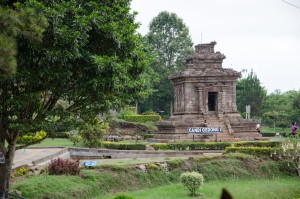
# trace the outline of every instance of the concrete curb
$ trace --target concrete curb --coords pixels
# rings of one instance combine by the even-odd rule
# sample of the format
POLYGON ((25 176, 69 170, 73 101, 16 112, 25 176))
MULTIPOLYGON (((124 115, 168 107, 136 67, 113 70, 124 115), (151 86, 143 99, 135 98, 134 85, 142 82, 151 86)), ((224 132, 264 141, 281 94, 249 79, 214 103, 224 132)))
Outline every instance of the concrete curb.
MULTIPOLYGON (((88 148, 66 147, 56 153, 33 161, 31 162, 34 166, 48 161, 61 156, 65 156, 73 158, 86 159, 95 159, 108 158, 112 159, 133 158, 139 158, 162 157, 167 157, 198 156, 202 156, 206 153, 211 154, 222 154, 226 151, 222 150, 204 150, 190 151, 180 150, 176 151, 172 150, 160 151, 161 150, 156 151, 152 150, 116 150, 106 149, 88 148)), ((61 148, 59 147, 37 147, 40 148, 47 148, 51 149, 52 148, 61 148)), ((38 149, 33 147, 32 149, 38 149)))
POLYGON ((32 163, 34 166, 38 164, 46 162, 60 156, 64 154, 67 154, 69 152, 68 149, 69 148, 63 148, 62 150, 54 154, 47 156, 43 158, 41 158, 37 160, 32 161, 32 163))

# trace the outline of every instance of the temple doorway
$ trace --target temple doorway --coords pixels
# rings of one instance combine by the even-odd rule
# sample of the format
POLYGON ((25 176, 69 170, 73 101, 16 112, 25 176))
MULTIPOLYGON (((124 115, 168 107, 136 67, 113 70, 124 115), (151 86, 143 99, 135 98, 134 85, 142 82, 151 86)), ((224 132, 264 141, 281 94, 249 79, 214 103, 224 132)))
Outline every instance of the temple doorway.
POLYGON ((217 107, 216 108, 217 104, 217 92, 208 92, 208 111, 216 111, 217 107))

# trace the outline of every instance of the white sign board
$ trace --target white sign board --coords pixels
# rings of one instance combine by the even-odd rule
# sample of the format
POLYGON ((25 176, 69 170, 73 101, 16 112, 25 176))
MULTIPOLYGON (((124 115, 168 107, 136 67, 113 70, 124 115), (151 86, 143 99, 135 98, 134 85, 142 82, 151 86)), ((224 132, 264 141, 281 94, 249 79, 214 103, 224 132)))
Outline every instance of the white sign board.
POLYGON ((96 161, 85 161, 84 164, 84 166, 90 166, 88 167, 92 166, 96 166, 97 162, 96 164, 96 161))
POLYGON ((223 133, 221 127, 191 127, 189 128, 188 129, 188 133, 191 134, 219 134, 223 133))
POLYGON ((0 164, 4 164, 5 162, 5 157, 3 153, 1 151, 0 154, 0 164))

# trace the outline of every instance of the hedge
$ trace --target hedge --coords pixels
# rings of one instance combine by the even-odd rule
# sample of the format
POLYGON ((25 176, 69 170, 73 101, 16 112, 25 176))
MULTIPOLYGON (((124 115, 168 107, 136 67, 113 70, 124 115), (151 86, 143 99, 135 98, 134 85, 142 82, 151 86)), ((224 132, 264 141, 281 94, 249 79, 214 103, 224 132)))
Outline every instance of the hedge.
POLYGON ((243 153, 253 155, 265 155, 269 156, 276 150, 275 148, 265 147, 226 147, 225 152, 228 153, 234 153, 238 152, 239 153, 243 153))
POLYGON ((231 143, 227 142, 180 142, 176 143, 167 143, 151 144, 152 147, 156 150, 224 150, 226 147, 231 146, 231 143))
POLYGON ((124 118, 126 121, 133 122, 145 123, 146 122, 156 122, 160 120, 161 118, 161 116, 159 115, 125 115, 124 118))
POLYGON ((123 143, 107 142, 102 142, 102 146, 105 148, 110 149, 127 150, 144 150, 146 149, 146 145, 145 144, 137 143, 123 143))
POLYGON ((277 141, 253 141, 255 142, 251 141, 253 142, 247 141, 248 142, 244 141, 246 142, 237 142, 233 143, 233 146, 236 147, 277 147, 281 145, 281 142, 277 141))
POLYGON ((155 134, 144 134, 143 137, 144 141, 145 140, 149 138, 154 138, 155 134))

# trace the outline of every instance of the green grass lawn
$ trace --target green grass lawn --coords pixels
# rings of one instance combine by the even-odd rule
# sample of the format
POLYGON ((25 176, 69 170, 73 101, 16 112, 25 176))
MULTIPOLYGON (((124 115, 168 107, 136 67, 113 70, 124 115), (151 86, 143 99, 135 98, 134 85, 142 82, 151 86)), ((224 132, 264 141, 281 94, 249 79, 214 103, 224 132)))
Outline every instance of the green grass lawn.
POLYGON ((48 138, 44 140, 41 143, 33 145, 30 146, 35 147, 64 147, 73 146, 73 141, 72 143, 69 139, 65 138, 57 138, 51 139, 53 138, 48 138))
MULTIPOLYGON (((300 179, 294 178, 288 179, 259 180, 240 180, 222 181, 218 181, 204 182, 204 186, 196 193, 202 193, 205 199, 220 199, 222 189, 225 188, 230 192, 235 199, 291 199, 300 197, 300 179)), ((125 194, 134 197, 134 199, 192 199, 188 195, 189 191, 180 184, 174 184, 151 189, 144 189, 142 190, 124 193, 125 194)), ((100 196, 94 199, 112 199, 115 197, 112 195, 108 195, 104 196, 100 196)))

